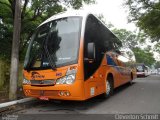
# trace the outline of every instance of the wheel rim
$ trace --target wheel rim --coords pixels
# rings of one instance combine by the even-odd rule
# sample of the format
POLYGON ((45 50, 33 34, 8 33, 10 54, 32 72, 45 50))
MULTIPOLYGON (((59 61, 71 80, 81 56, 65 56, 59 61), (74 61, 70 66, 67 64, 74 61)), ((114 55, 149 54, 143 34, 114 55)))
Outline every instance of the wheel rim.
POLYGON ((106 84, 106 89, 107 87, 106 91, 106 95, 109 95, 111 90, 111 87, 109 82, 108 81, 107 79, 106 84))

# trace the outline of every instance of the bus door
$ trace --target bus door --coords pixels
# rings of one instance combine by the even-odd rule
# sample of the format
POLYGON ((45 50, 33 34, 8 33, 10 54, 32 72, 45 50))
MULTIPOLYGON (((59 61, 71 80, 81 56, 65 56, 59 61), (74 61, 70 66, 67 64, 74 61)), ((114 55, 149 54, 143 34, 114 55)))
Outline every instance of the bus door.
POLYGON ((100 62, 98 66, 97 64, 97 61, 95 61, 91 63, 87 62, 86 61, 84 67, 85 79, 85 95, 87 98, 90 97, 94 96, 103 92, 105 88, 105 83, 104 78, 105 80, 104 76, 105 78, 105 70, 106 64, 103 63, 105 61, 102 61, 102 64, 100 62))

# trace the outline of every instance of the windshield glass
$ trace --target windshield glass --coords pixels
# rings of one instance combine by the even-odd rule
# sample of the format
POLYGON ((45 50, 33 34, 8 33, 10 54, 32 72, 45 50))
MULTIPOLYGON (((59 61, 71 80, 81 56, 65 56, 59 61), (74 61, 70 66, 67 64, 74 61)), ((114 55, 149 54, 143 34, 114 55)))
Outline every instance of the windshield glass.
POLYGON ((139 72, 143 72, 143 67, 141 66, 137 66, 137 71, 139 72))
POLYGON ((78 52, 80 35, 81 21, 81 17, 70 17, 66 18, 63 18, 46 23, 38 28, 32 37, 29 45, 25 59, 24 66, 25 69, 47 69, 55 67, 57 67, 65 65, 77 63, 78 52))

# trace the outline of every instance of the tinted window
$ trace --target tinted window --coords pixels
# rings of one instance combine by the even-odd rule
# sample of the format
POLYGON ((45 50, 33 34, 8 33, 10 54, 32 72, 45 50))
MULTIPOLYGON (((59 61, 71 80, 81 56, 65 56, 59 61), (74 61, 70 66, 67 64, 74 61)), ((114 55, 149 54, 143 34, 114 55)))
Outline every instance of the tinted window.
POLYGON ((101 63, 103 56, 105 52, 110 50, 114 50, 118 49, 119 46, 121 46, 121 42, 119 41, 117 37, 115 37, 113 33, 106 28, 99 20, 92 15, 90 15, 87 20, 86 25, 85 31, 85 35, 84 52, 84 57, 87 58, 87 47, 88 43, 93 42, 95 43, 96 54, 96 58, 94 62, 93 63, 89 63, 85 61, 84 67, 85 75, 85 79, 89 78, 97 69, 101 63))

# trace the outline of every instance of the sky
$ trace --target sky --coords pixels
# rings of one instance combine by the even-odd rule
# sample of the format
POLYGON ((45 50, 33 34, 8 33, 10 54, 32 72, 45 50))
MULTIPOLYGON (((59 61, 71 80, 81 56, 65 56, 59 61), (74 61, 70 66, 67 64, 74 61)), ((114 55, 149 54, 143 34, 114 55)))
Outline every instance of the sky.
POLYGON ((106 23, 112 23, 115 27, 116 28, 122 29, 120 28, 122 28, 133 31, 137 29, 136 28, 135 24, 131 23, 128 23, 127 17, 128 15, 127 10, 128 9, 121 5, 124 3, 124 0, 96 0, 96 4, 88 5, 83 5, 85 6, 81 9, 83 9, 87 11, 92 12, 94 14, 102 14, 104 17, 106 21, 106 23))
MULTIPOLYGON (((110 23, 114 25, 115 28, 121 29, 125 29, 131 31, 136 31, 137 33, 138 29, 134 23, 128 23, 128 19, 127 18, 129 14, 128 13, 128 9, 124 6, 123 5, 123 4, 125 0, 95 0, 96 2, 96 4, 87 5, 83 5, 83 7, 81 9, 92 13, 97 15, 102 14, 104 16, 106 23, 110 23)), ((160 54, 159 54, 155 52, 154 53, 154 58, 157 60, 159 60, 160 56, 160 54)), ((152 45, 153 44, 149 42, 149 43, 146 44, 152 45)))
MULTIPOLYGON (((96 0, 96 4, 86 5, 84 5, 82 9, 97 15, 102 14, 104 16, 106 23, 111 23, 113 24, 115 28, 122 29, 126 29, 132 31, 138 30, 134 23, 128 23, 128 19, 127 18, 128 14, 128 10, 127 8, 123 6, 123 4, 125 0, 96 0)), ((154 53, 154 57, 156 58, 157 61, 160 57, 160 55, 158 53, 154 53)), ((153 44, 149 42, 148 44, 152 45, 150 44, 153 44)))

